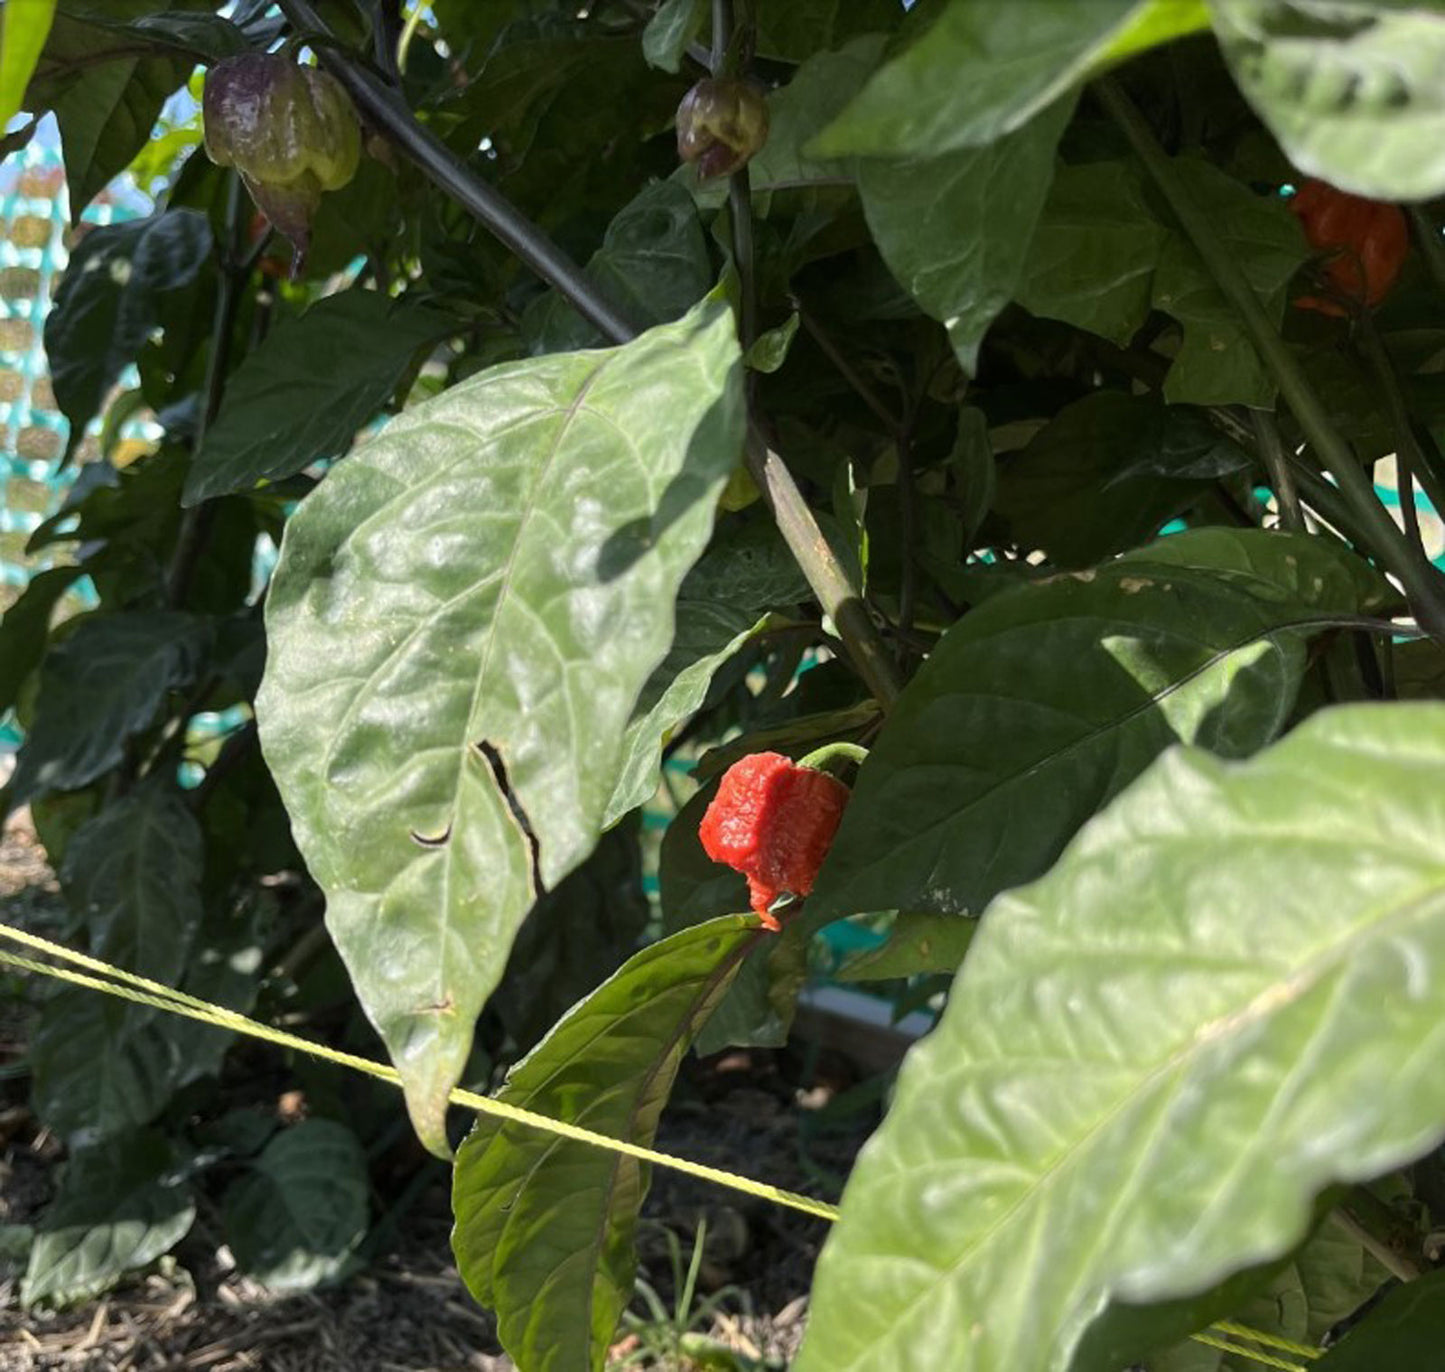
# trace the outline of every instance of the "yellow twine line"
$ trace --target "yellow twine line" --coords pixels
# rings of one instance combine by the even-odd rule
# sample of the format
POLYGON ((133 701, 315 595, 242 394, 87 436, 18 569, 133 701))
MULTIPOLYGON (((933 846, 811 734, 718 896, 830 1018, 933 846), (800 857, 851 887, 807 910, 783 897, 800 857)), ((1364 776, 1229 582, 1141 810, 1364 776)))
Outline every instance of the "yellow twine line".
MULTIPOLYGON (((392 1066, 330 1047, 268 1025, 0 921, 0 936, 52 957, 84 967, 94 976, 45 963, 0 949, 0 962, 31 973, 56 978, 166 1012, 237 1032, 355 1070, 401 1089, 401 1076, 392 1066)), ((449 1093, 449 1102, 513 1123, 650 1163, 832 1222, 839 1216, 836 1206, 764 1182, 616 1138, 457 1087, 449 1093)), ((1212 1328, 1312 1359, 1320 1357, 1318 1350, 1231 1321, 1217 1321, 1212 1328)), ((1189 1336, 1196 1341, 1286 1372, 1307 1372, 1299 1365, 1231 1343, 1206 1332, 1189 1336)))

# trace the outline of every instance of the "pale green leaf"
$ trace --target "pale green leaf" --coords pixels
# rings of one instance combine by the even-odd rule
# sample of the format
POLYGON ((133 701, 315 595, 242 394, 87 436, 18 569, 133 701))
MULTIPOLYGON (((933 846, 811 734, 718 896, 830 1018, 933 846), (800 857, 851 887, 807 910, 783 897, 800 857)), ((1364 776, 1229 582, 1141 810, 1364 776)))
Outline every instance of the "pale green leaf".
POLYGON ((193 461, 186 481, 183 504, 192 505, 216 496, 250 489, 262 480, 277 480, 346 451, 361 429, 380 414, 411 367, 418 351, 443 336, 450 324, 444 315, 392 300, 378 292, 353 289, 318 301, 302 315, 285 321, 251 352, 228 382, 222 406, 193 461))
POLYGON ((1445 706, 1369 706, 1324 711, 1249 763, 1225 763, 1197 749, 1174 749, 1080 834, 1048 876, 990 906, 936 1031, 908 1055, 887 1120, 859 1160, 821 1259, 799 1372, 923 1372, 947 1346, 952 1369, 1110 1372, 1169 1324, 1182 1337, 1197 1317, 1181 1299, 1292 1250, 1311 1228, 1316 1197, 1331 1184, 1374 1177, 1428 1152, 1445 1134, 1445 1086, 1437 1067, 1445 1036, 1445 814, 1437 780, 1445 761, 1445 706))
POLYGON ((54 18, 57 0, 9 0, 0 19, 0 131, 21 110, 28 84, 44 46, 54 18))
MULTIPOLYGON (((1355 613, 1360 603, 1346 576, 1298 598, 1255 594, 1235 580, 1183 565, 1153 565, 1141 558, 1020 586, 989 598, 951 629, 906 689, 860 771, 852 800, 809 903, 818 917, 896 908, 978 914, 999 891, 1042 874, 1077 828, 1174 741, 1195 742, 1227 756, 1247 755, 1273 738, 1287 720, 1305 664, 1303 642, 1325 613, 1355 613)), ((1298 538, 1353 558, 1339 543, 1260 531, 1238 531, 1244 539, 1298 538)), ((1190 539, 1182 533, 1155 546, 1190 539)))
POLYGON ((1236 82, 1298 169, 1359 195, 1390 200, 1417 200, 1445 193, 1445 9, 1430 3, 1402 3, 1398 0, 1210 0, 1214 27, 1236 82))
POLYGON ((893 275, 927 314, 943 323, 962 366, 972 374, 983 335, 1016 292, 1029 251, 1030 242, 1053 177, 1055 148, 1074 107, 1070 96, 1038 114, 1033 120, 987 147, 965 149, 918 160, 862 160, 857 165, 858 185, 868 223, 879 251, 893 275))
POLYGON ((225 1194, 224 1205, 227 1238, 242 1272, 276 1291, 305 1290, 338 1276, 366 1233, 369 1215, 369 1183, 365 1157, 353 1131, 345 1125, 328 1119, 309 1119, 276 1135, 225 1194))
POLYGON ((977 920, 957 915, 901 910, 895 917, 885 943, 845 962, 835 978, 843 982, 860 982, 896 979, 931 973, 954 973, 961 964, 978 926, 977 920))
POLYGON ((328 895, 327 925, 406 1084, 413 1118, 430 1146, 443 1147, 445 1098, 463 1070, 477 1013, 501 974, 515 932, 537 895, 534 876, 550 888, 583 860, 596 841, 623 768, 623 735, 645 683, 672 643, 676 589, 710 535, 715 502, 743 444, 741 365, 730 312, 712 300, 677 324, 656 328, 620 349, 542 358, 489 370, 410 410, 336 468, 290 519, 268 602, 268 663, 257 706, 262 742, 310 870, 328 895))
POLYGON ((168 1251, 189 1231, 196 1212, 189 1187, 175 1175, 176 1161, 169 1143, 157 1133, 140 1132, 74 1153, 62 1174, 57 1195, 46 1209, 37 1228, 21 1292, 22 1304, 64 1305, 80 1301, 105 1291, 127 1272, 144 1266, 168 1251))
POLYGON ((769 375, 780 369, 786 360, 790 348, 799 326, 799 316, 795 311, 780 325, 766 331, 757 337, 747 350, 745 361, 749 368, 769 375))
POLYGON ((985 146, 1012 132, 1107 65, 1153 45, 1204 27, 1209 20, 1203 4, 1187 0, 1031 0, 1023 7, 990 0, 951 0, 943 5, 921 6, 911 20, 911 37, 814 144, 818 156, 927 156, 961 148, 985 146))
POLYGON ((36 713, 20 751, 11 787, 13 804, 50 791, 77 789, 121 762, 128 738, 151 725, 170 691, 193 681, 209 641, 211 626, 204 618, 179 611, 141 610, 130 613, 88 617, 47 654, 42 666, 36 713))
MULTIPOLYGON (((480 1114, 458 1154, 453 1183, 453 1247, 460 1273, 477 1301, 497 1312, 499 1338, 521 1370, 603 1368, 620 1315, 633 1293, 637 1215, 649 1183, 648 1168, 632 1158, 480 1114)), ((650 1145, 677 1070, 693 1036, 730 985, 747 950, 764 936, 752 918, 731 915, 679 933, 643 950, 557 1024, 545 1039, 509 1073, 499 1100, 627 1141, 650 1145)))
POLYGON ((698 37, 708 13, 706 0, 664 0, 642 31, 642 48, 644 56, 650 65, 671 73, 678 73, 686 47, 698 37))

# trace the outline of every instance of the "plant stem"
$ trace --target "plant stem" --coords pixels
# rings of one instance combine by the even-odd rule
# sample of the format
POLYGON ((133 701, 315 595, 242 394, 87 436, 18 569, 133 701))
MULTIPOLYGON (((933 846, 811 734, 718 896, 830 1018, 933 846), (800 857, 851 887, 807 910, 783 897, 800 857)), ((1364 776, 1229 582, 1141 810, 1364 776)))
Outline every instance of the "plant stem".
MULTIPOLYGON (((219 409, 225 385, 235 323, 244 284, 249 275, 255 254, 244 260, 241 255, 245 229, 244 203, 239 176, 233 171, 229 173, 226 212, 226 242, 221 245, 219 291, 212 325, 201 405, 192 450, 193 458, 201 449, 208 430, 219 409)), ((165 581, 166 603, 177 609, 183 604, 213 515, 213 505, 207 502, 184 511, 165 581)))
POLYGON ((1249 412, 1258 449, 1274 487, 1283 526, 1290 530, 1305 531, 1307 527, 1300 504, 1297 489, 1274 415, 1267 411, 1252 410, 1249 412))
MULTIPOLYGON (((479 178, 418 122, 408 107, 369 72, 330 42, 316 47, 319 59, 346 89, 365 117, 416 163, 425 176, 483 224, 608 337, 619 344, 630 340, 636 332, 561 249, 495 190, 479 178)), ((823 608, 832 619, 864 681, 886 709, 897 699, 899 687, 883 641, 845 570, 832 551, 785 463, 751 425, 745 455, 751 474, 768 501, 788 545, 823 608)), ((318 33, 328 33, 310 0, 278 0, 292 27, 318 33)))
POLYGON ((1442 237, 1441 228, 1421 206, 1411 206, 1407 210, 1414 234, 1427 268, 1440 293, 1445 297, 1445 237, 1442 237))
POLYGON ((1096 84, 1097 94, 1109 114, 1120 127, 1226 299, 1232 305, 1319 460, 1329 472, 1387 569, 1400 580, 1413 604, 1417 618, 1435 637, 1445 642, 1445 581, 1409 542, 1379 500, 1351 450, 1328 419, 1321 401, 1266 313, 1237 260, 1219 238, 1206 210, 1197 204, 1143 116, 1114 78, 1106 76, 1096 84))
POLYGON ((792 295, 791 300, 803 326, 838 372, 875 416, 880 420, 892 436, 898 437, 904 429, 903 421, 892 413, 887 406, 851 364, 797 295, 792 295))

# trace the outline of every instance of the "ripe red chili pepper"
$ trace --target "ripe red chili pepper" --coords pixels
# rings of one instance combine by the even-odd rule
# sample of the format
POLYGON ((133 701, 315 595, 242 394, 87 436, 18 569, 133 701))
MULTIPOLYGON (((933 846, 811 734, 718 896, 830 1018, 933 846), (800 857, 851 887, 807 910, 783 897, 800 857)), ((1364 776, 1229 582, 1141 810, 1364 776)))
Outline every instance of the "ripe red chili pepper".
POLYGON ((1355 309, 1374 306, 1384 298, 1396 279, 1410 246, 1406 218, 1398 206, 1354 196, 1318 180, 1306 181, 1289 203, 1313 248, 1330 253, 1322 263, 1325 276, 1339 298, 1308 296, 1296 300, 1296 306, 1342 317, 1355 309))
POLYGON ((747 876, 752 907, 766 927, 775 931, 781 927, 769 908, 784 892, 800 897, 810 894, 817 872, 831 844, 852 792, 829 773, 797 765, 779 753, 765 752, 745 756, 728 770, 698 829, 703 848, 712 860, 732 867, 747 876))

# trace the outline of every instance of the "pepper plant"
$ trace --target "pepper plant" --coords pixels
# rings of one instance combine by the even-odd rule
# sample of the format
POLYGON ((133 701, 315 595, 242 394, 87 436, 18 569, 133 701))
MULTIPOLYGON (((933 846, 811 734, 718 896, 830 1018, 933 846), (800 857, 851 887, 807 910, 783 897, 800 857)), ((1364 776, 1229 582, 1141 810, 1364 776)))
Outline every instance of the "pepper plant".
MULTIPOLYGON (((454 1163, 456 1261, 520 1368, 601 1368, 633 1286, 643 1161, 484 1114, 461 1139, 452 1089, 482 1083, 507 1103, 645 1147, 687 1050, 784 1040, 818 931, 852 918, 892 931, 849 975, 937 990, 945 1011, 903 1066, 884 1123, 860 1156, 820 1262, 800 1369, 1213 1369, 1247 1364, 1185 1336, 1228 1314, 1306 1348, 1400 1281, 1319 1366, 1430 1367, 1445 1092, 1438 1069, 1445 946, 1445 579, 1440 571, 1445 421, 1445 8, 1371 0, 735 0, 439 0, 412 13, 384 0, 234 4, 60 1, 6 11, 5 101, 58 120, 75 208, 139 156, 159 194, 153 217, 84 234, 46 328, 56 393, 85 462, 66 510, 33 543, 66 552, 5 615, 0 684, 28 730, 8 799, 33 805, 91 951, 211 998, 281 1014, 308 959, 338 970, 399 1073, 416 1136, 454 1163), (636 823, 669 753, 694 758, 700 788, 671 823, 661 855, 661 934, 639 947, 636 823), (162 100, 207 67, 206 131, 146 148, 162 100), (117 471, 106 441, 141 406, 164 431, 155 449, 117 471), (246 719, 213 758, 193 757, 192 716, 230 706, 246 719), (813 765, 840 778, 795 785, 828 813, 789 815, 769 787, 813 765), (76 619, 52 611, 82 573, 101 605, 76 619), (251 577, 260 534, 281 543, 264 597, 251 577), (287 278, 266 215, 300 247, 287 278), (269 125, 295 99, 297 133, 269 125), (99 454, 79 437, 103 415, 99 454)), ((125 1195, 153 1218, 126 1261, 146 1262, 187 1228, 191 1188, 213 1184, 195 1129, 227 1046, 65 991, 45 1005, 30 1061, 36 1109, 75 1149, 63 1192, 31 1255, 30 1298, 47 1298, 125 1195)), ((273 1281, 335 1276, 360 1237, 355 1139, 339 1121, 316 1119, 247 1150, 229 1210, 310 1215, 297 1275, 264 1242, 237 1249, 273 1281)))

